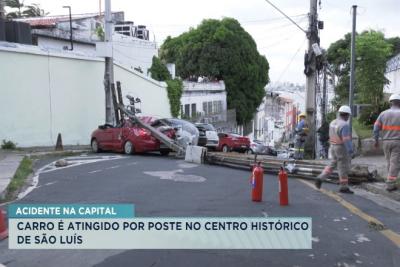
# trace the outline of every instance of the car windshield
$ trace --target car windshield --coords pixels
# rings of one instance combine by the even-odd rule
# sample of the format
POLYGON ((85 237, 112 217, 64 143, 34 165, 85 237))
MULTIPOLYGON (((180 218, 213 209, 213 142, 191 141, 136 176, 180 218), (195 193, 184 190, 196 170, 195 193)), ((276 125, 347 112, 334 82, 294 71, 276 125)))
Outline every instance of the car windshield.
POLYGON ((215 128, 210 124, 195 124, 199 127, 202 127, 203 128, 207 131, 215 131, 215 128))

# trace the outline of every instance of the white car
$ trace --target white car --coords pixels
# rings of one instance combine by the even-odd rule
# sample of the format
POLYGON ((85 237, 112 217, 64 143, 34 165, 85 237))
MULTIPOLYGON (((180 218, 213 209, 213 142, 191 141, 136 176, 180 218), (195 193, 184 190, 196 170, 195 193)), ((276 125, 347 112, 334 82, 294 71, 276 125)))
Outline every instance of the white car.
POLYGON ((207 141, 205 145, 206 147, 215 149, 218 145, 219 139, 218 134, 213 126, 213 125, 205 123, 197 123, 195 124, 198 129, 202 129, 206 134, 207 141))

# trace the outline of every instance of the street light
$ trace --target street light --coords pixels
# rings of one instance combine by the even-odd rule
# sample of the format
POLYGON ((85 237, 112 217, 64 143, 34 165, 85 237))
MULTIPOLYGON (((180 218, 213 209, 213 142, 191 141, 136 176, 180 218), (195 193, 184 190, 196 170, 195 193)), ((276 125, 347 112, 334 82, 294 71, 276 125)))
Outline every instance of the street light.
POLYGON ((71 10, 71 6, 63 6, 63 8, 68 8, 69 10, 69 14, 70 30, 70 40, 71 46, 69 50, 71 50, 72 52, 73 48, 73 37, 72 22, 71 10))

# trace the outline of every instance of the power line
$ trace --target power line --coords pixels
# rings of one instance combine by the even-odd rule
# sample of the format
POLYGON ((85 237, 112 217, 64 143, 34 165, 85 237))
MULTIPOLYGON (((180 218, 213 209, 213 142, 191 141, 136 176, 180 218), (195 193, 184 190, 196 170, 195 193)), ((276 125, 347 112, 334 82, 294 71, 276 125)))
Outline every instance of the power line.
POLYGON ((302 26, 300 26, 291 18, 282 11, 268 0, 264 0, 268 3, 283 15, 288 19, 296 26, 302 31, 305 33, 308 33, 302 28, 300 27, 302 26))
POLYGON ((279 82, 290 66, 293 62, 295 58, 304 44, 307 39, 306 37, 298 48, 288 64, 284 69, 278 79, 277 82, 279 82))

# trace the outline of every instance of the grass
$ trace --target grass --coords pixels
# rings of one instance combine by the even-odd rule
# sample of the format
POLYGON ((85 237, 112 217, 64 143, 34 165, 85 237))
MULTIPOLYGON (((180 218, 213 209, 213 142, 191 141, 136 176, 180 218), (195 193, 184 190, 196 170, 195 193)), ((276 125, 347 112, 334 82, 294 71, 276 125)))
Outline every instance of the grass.
POLYGON ((21 162, 12 179, 8 186, 7 185, 5 196, 3 201, 7 202, 13 200, 18 192, 22 187, 25 183, 27 178, 33 171, 32 166, 33 166, 33 162, 30 158, 25 156, 21 162))
POLYGON ((355 130, 360 139, 372 138, 372 126, 367 126, 362 123, 361 123, 356 119, 354 119, 353 122, 353 127, 355 130))

